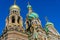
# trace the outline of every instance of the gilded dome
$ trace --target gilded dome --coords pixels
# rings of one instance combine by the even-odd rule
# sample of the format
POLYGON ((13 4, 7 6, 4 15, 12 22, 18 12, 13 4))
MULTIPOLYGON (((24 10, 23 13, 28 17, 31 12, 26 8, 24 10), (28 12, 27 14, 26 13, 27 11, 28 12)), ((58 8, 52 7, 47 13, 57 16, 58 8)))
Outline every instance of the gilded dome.
POLYGON ((10 11, 12 9, 20 9, 19 6, 15 5, 13 5, 10 7, 10 11))

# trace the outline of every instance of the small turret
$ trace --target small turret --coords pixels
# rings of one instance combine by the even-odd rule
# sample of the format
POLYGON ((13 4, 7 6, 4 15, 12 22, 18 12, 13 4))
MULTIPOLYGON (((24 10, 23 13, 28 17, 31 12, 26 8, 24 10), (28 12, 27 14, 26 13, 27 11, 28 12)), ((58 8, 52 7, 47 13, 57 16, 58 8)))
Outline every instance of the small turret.
POLYGON ((45 31, 47 32, 51 32, 57 35, 58 33, 54 26, 55 25, 51 22, 49 22, 47 18, 45 18, 47 23, 45 25, 45 31))
POLYGON ((32 7, 28 1, 27 9, 28 8, 30 14, 32 11, 32 7))

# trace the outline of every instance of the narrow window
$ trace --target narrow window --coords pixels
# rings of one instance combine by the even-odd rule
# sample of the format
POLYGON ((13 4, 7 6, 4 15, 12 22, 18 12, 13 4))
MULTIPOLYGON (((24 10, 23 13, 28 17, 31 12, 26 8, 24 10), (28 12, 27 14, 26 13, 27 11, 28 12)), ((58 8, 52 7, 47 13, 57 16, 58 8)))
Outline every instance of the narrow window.
POLYGON ((12 16, 12 23, 15 23, 15 18, 16 17, 12 16))

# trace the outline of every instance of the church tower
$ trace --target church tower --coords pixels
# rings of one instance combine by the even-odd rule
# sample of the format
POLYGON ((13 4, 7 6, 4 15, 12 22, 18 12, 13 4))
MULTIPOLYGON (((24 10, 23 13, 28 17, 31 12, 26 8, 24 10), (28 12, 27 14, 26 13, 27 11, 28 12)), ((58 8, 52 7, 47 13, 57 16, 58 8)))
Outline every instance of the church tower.
POLYGON ((9 16, 6 18, 6 26, 3 32, 3 34, 1 38, 1 40, 24 40, 24 38, 27 40, 26 38, 27 38, 27 35, 26 34, 24 34, 24 29, 23 29, 23 20, 22 20, 22 17, 20 16, 20 9, 19 6, 16 5, 16 0, 14 1, 14 5, 12 5, 9 10, 11 11, 9 12, 9 16), (25 38, 26 37, 26 38, 25 38))
POLYGON ((6 26, 8 30, 16 30, 14 29, 19 30, 22 32, 23 32, 23 27, 22 29, 23 25, 23 21, 21 16, 20 15, 20 10, 19 6, 16 5, 16 1, 15 0, 14 5, 11 6, 10 9, 9 15, 6 19, 6 26))
POLYGON ((39 19, 39 17, 37 13, 33 12, 32 7, 29 3, 29 1, 27 6, 28 10, 28 13, 26 17, 26 30, 29 38, 27 39, 32 40, 38 40, 38 32, 40 29, 41 27, 42 29, 41 22, 39 19))

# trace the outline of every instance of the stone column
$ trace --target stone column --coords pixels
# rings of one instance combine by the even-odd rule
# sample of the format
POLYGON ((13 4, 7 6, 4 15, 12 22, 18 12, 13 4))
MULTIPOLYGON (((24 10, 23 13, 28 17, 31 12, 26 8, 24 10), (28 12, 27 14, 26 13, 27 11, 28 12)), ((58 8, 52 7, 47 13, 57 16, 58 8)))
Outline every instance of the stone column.
POLYGON ((18 17, 19 16, 15 15, 15 22, 16 26, 18 24, 17 21, 18 17))

